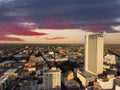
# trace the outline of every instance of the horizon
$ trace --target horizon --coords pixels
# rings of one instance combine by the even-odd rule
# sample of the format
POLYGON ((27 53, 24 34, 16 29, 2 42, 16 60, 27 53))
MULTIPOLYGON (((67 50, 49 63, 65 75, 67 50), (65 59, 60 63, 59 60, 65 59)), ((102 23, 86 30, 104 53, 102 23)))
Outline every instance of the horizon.
MULTIPOLYGON (((23 45, 83 45, 84 46, 86 44, 80 44, 76 43, 78 44, 74 43, 64 43, 66 44, 60 43, 0 43, 0 45, 5 44, 14 44, 18 45, 16 44, 23 45)), ((106 45, 120 45, 120 44, 103 44, 106 45)))
MULTIPOLYGON (((41 37, 37 36, 26 36, 28 37, 24 36, 22 36, 10 35, 15 38, 19 37, 27 40, 25 41, 27 42, 23 41, 13 41, 15 40, 11 41, 6 40, 4 41, 0 41, 0 43, 12 43, 25 44, 23 43, 32 44, 84 44, 85 42, 85 38, 86 32, 78 30, 79 29, 76 29, 72 30, 63 30, 65 31, 59 30, 61 31, 57 30, 59 31, 55 30, 57 31, 53 30, 48 30, 50 31, 45 30, 43 31, 48 32, 52 34, 48 36, 51 36, 48 38, 44 36, 41 37), (60 33, 64 36, 54 37, 57 33, 58 34, 60 33), (69 33, 66 33, 67 32, 69 33), (53 37, 55 38, 52 38, 53 37)), ((120 44, 120 38, 119 40, 120 33, 106 33, 105 31, 104 38, 104 43, 107 44, 120 44)))

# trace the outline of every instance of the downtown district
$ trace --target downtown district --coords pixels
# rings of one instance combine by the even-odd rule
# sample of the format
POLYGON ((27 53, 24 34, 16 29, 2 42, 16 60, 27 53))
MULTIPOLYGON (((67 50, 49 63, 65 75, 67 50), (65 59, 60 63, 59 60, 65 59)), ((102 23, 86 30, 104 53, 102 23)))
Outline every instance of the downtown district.
POLYGON ((85 43, 84 47, 79 45, 51 45, 39 46, 30 45, 32 46, 26 45, 7 45, 7 47, 12 47, 8 49, 6 48, 0 49, 0 90, 120 90, 120 79, 119 75, 120 67, 120 57, 119 55, 115 55, 112 51, 108 50, 109 51, 105 52, 104 41, 104 33, 102 32, 95 33, 91 32, 87 32, 85 38, 85 43), (13 49, 16 48, 15 50, 13 49))

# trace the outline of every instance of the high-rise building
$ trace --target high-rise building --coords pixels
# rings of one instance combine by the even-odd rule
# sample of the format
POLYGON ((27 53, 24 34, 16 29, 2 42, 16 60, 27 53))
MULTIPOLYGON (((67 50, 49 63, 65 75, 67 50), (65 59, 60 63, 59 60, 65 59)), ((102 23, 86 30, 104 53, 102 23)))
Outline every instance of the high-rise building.
POLYGON ((61 90, 61 70, 57 68, 53 68, 49 69, 44 69, 43 72, 43 78, 44 90, 61 90))
POLYGON ((87 32, 87 33, 85 37, 85 41, 86 39, 85 44, 85 70, 95 75, 101 74, 103 71, 103 54, 104 50, 103 52, 104 44, 103 32, 95 33, 91 32, 87 32))

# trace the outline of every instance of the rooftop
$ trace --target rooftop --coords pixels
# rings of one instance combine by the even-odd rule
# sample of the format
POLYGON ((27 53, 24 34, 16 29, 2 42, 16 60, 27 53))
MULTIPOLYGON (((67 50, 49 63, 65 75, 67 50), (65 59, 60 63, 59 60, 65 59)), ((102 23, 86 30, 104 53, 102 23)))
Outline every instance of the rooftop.
POLYGON ((80 87, 79 83, 77 81, 73 80, 68 80, 70 81, 65 81, 65 86, 73 88, 71 87, 80 87))
POLYGON ((36 62, 32 61, 30 61, 26 63, 25 66, 35 66, 36 64, 36 62))
POLYGON ((94 77, 94 75, 86 71, 82 71, 80 74, 84 77, 87 78, 94 77))
POLYGON ((119 75, 116 79, 116 85, 119 86, 120 86, 120 77, 119 75))
POLYGON ((53 67, 50 69, 45 69, 44 72, 60 72, 62 71, 58 68, 53 67))
POLYGON ((9 69, 9 70, 4 73, 14 73, 18 70, 16 69, 9 69))
POLYGON ((16 61, 10 60, 8 61, 1 62, 4 64, 14 63, 16 61))
POLYGON ((1 76, 0 79, 0 84, 4 82, 8 77, 9 76, 1 76))

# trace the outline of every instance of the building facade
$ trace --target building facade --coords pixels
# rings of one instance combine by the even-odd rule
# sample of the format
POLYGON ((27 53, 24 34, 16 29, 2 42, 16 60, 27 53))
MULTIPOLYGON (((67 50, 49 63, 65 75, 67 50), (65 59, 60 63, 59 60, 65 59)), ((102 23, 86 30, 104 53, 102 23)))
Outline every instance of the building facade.
POLYGON ((6 89, 10 83, 11 81, 10 77, 8 76, 0 76, 0 90, 6 90, 6 89))
POLYGON ((98 78, 97 81, 98 82, 102 89, 103 90, 113 90, 113 89, 115 78, 114 73, 113 75, 111 74, 112 75, 107 75, 107 77, 105 78, 98 78))
POLYGON ((50 68, 52 69, 47 69, 43 70, 43 78, 44 90, 61 90, 61 70, 56 68, 50 68))
POLYGON ((96 78, 97 77, 92 74, 88 72, 84 71, 77 70, 77 77, 80 81, 81 80, 83 86, 86 87, 92 85, 96 78))
POLYGON ((85 37, 85 70, 95 75, 101 74, 103 71, 103 57, 104 43, 103 33, 101 32, 98 33, 88 32, 85 37))
POLYGON ((110 54, 106 54, 108 55, 104 56, 104 62, 108 64, 117 64, 118 58, 116 55, 110 54))

